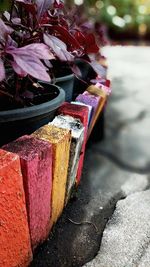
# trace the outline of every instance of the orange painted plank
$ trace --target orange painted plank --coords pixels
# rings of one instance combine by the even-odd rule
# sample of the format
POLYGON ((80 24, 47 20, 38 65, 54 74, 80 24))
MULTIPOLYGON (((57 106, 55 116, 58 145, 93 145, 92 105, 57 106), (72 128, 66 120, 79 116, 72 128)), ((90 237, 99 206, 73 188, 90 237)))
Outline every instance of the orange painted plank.
POLYGON ((0 150, 0 267, 24 267, 28 266, 30 261, 32 260, 32 256, 30 240, 27 218, 25 200, 24 192, 23 187, 23 181, 21 173, 20 162, 19 157, 15 154, 0 150))
POLYGON ((43 140, 49 141, 52 145, 53 165, 52 170, 53 168, 53 173, 52 194, 52 209, 51 222, 51 226, 55 223, 60 216, 63 210, 64 206, 66 189, 67 181, 67 177, 69 161, 70 148, 71 138, 71 134, 70 130, 62 129, 59 128, 52 125, 45 125, 32 134, 34 136, 43 140))

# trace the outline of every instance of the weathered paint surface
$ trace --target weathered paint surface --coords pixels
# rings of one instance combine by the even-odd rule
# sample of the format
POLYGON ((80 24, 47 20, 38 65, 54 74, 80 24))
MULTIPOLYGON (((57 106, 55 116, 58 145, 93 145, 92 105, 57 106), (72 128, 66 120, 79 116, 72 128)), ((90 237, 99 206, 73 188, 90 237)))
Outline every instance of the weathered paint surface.
POLYGON ((88 108, 84 106, 80 105, 78 105, 67 103, 65 103, 59 108, 58 113, 60 114, 69 115, 75 118, 81 119, 80 120, 83 124, 85 128, 84 133, 84 141, 82 147, 81 152, 78 169, 77 174, 77 179, 76 177, 77 184, 79 184, 81 177, 83 166, 84 157, 85 153, 85 149, 87 136, 88 120, 88 108))
POLYGON ((7 152, 3 150, 0 150, 0 267, 26 267, 32 259, 32 254, 30 240, 28 225, 26 210, 25 199, 23 185, 23 181, 21 173, 19 157, 17 155, 7 152))
POLYGON ((19 155, 21 164, 21 168, 23 176, 28 216, 29 226, 31 238, 32 248, 34 249, 37 245, 45 240, 48 236, 50 228, 51 204, 50 206, 51 200, 52 178, 52 148, 49 143, 30 136, 24 136, 4 146, 4 149, 8 151, 13 152, 19 155))
POLYGON ((88 138, 89 138, 91 133, 98 118, 99 117, 102 110, 105 104, 107 97, 106 93, 101 89, 95 86, 92 86, 88 87, 84 94, 87 95, 93 95, 97 96, 97 99, 99 96, 99 102, 91 120, 91 122, 89 126, 88 133, 88 138))
POLYGON ((67 176, 69 160, 70 147, 71 139, 71 133, 70 131, 65 129, 61 129, 52 125, 45 125, 32 134, 41 139, 48 141, 52 144, 53 160, 53 174, 52 195, 52 205, 51 226, 55 223, 60 216, 63 210, 64 206, 65 197, 67 180, 67 176))
POLYGON ((99 104, 100 98, 100 96, 94 95, 91 94, 86 91, 84 93, 79 95, 76 99, 76 101, 84 103, 93 107, 92 117, 94 115, 96 111, 99 104))
POLYGON ((93 110, 92 106, 88 105, 87 104, 76 101, 77 102, 73 101, 70 103, 73 104, 85 106, 88 108, 88 125, 89 125, 91 120, 92 114, 92 110, 93 110))
POLYGON ((102 96, 100 97, 106 98, 107 94, 104 90, 104 89, 101 88, 107 88, 103 85, 100 85, 100 87, 94 86, 96 85, 92 85, 90 86, 86 89, 85 94, 88 92, 88 93, 98 96, 102 96))
POLYGON ((68 200, 72 191, 73 186, 75 185, 77 172, 78 168, 79 161, 80 157, 81 149, 83 144, 84 138, 84 129, 83 125, 80 120, 67 115, 58 115, 60 116, 56 116, 55 118, 50 124, 54 125, 60 128, 69 129, 71 130, 71 136, 72 136, 71 140, 70 155, 68 171, 67 185, 66 194, 66 204, 68 200))

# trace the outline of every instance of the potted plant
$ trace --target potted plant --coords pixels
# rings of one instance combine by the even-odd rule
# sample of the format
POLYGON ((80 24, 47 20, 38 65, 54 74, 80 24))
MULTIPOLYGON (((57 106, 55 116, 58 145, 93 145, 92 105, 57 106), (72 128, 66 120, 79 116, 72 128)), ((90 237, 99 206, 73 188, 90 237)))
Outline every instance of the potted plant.
POLYGON ((42 3, 46 1, 38 1, 34 4, 29 1, 18 0, 12 1, 11 12, 4 12, 4 20, 0 19, 0 123, 1 135, 0 146, 23 134, 30 133, 49 121, 53 118, 56 110, 66 98, 63 90, 57 86, 52 85, 49 84, 51 80, 49 73, 48 75, 46 64, 56 57, 54 55, 51 51, 42 41, 42 32, 40 31, 39 24, 40 17, 45 11, 46 6, 42 3))
POLYGON ((96 40, 100 39, 100 38, 94 29, 93 24, 89 22, 84 15, 84 20, 82 14, 79 9, 76 10, 72 5, 70 10, 66 13, 62 7, 62 3, 60 12, 60 4, 55 13, 57 18, 60 18, 55 20, 56 34, 60 33, 59 34, 59 38, 63 40, 67 44, 68 51, 73 52, 74 56, 74 61, 71 68, 75 76, 75 83, 74 88, 75 90, 74 95, 74 99, 79 93, 83 92, 90 83, 91 79, 95 79, 98 75, 99 78, 106 78, 106 74, 105 70, 102 66, 100 60, 102 57, 100 49, 100 42, 96 40), (57 27, 56 25, 57 20, 57 27))
POLYGON ((67 23, 67 19, 64 15, 63 10, 64 6, 61 1, 51 1, 51 5, 49 7, 43 15, 40 21, 40 26, 43 30, 44 34, 43 36, 43 40, 47 45, 53 52, 55 56, 55 60, 51 60, 51 66, 49 66, 49 70, 52 80, 51 82, 61 87, 65 91, 66 97, 66 101, 71 101, 73 92, 74 80, 74 75, 73 71, 74 59, 73 49, 79 47, 79 45, 73 36, 69 33, 69 26, 67 23), (76 43, 72 50, 69 51, 70 41, 76 43))
MULTIPOLYGON (((61 89, 51 84, 55 82, 59 84, 60 81, 56 75, 60 70, 69 68, 69 70, 77 76, 80 76, 80 71, 76 64, 76 60, 80 58, 91 66, 99 75, 102 71, 102 67, 88 54, 93 50, 99 51, 92 34, 85 36, 75 24, 71 24, 69 18, 66 17, 63 11, 63 4, 61 0, 12 0, 11 5, 10 12, 5 11, 0 22, 0 100, 1 104, 0 119, 1 134, 4 136, 0 144, 5 143, 25 133, 30 133, 51 119, 54 114, 55 109, 64 101, 64 95, 61 89)), ((66 90, 70 91, 68 85, 66 90)))
POLYGON ((82 25, 79 24, 80 18, 74 15, 74 7, 72 12, 67 12, 64 7, 63 1, 52 1, 54 2, 44 14, 40 23, 40 25, 44 30, 44 42, 52 49, 55 54, 57 59, 52 62, 53 69, 52 67, 53 82, 62 86, 65 91, 67 96, 67 100, 72 101, 73 80, 74 76, 77 77, 76 81, 80 80, 84 81, 89 82, 91 78, 94 78, 98 75, 103 77, 104 70, 101 65, 97 61, 96 56, 100 55, 100 51, 99 47, 96 42, 96 38, 92 32, 85 31, 82 25))

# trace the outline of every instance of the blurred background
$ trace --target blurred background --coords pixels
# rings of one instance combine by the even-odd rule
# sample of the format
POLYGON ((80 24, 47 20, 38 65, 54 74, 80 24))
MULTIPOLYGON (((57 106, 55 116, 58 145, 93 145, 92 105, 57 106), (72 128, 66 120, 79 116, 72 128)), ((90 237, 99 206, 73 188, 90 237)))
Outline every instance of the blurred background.
MULTIPOLYGON (((108 39, 108 35, 111 41, 126 41, 140 40, 150 41, 150 0, 63 0, 70 11, 76 13, 80 19, 79 23, 84 23, 85 25, 93 30, 93 27, 99 35, 102 40, 101 41, 104 46, 108 39)), ((10 6, 10 0, 0 0, 0 12, 6 9, 10 6)))
POLYGON ((89 23, 95 25, 96 30, 99 30, 103 36, 109 36, 110 40, 121 41, 145 40, 150 41, 150 0, 66 0, 67 5, 70 7, 74 4, 84 19, 88 18, 89 23))

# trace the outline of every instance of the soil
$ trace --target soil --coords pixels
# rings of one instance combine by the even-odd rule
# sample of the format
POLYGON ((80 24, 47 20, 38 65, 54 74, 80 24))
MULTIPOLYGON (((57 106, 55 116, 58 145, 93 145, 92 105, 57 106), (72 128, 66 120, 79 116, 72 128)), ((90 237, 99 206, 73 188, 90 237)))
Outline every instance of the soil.
POLYGON ((57 97, 59 93, 56 87, 55 90, 53 86, 53 89, 52 89, 49 84, 43 83, 41 81, 39 87, 37 83, 36 82, 34 87, 34 85, 30 83, 27 88, 31 88, 24 92, 18 95, 19 96, 11 97, 11 96, 0 93, 0 111, 5 111, 10 110, 27 107, 31 107, 32 106, 41 104, 52 100, 57 97))

